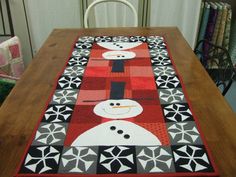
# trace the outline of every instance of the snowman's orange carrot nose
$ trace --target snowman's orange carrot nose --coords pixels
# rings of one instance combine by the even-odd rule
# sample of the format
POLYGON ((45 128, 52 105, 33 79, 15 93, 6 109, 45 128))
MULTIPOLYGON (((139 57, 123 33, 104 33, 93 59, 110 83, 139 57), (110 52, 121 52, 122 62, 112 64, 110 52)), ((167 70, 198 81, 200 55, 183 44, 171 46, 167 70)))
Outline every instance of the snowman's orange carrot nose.
POLYGON ((127 108, 136 107, 136 105, 131 105, 127 106, 114 106, 111 108, 127 108))

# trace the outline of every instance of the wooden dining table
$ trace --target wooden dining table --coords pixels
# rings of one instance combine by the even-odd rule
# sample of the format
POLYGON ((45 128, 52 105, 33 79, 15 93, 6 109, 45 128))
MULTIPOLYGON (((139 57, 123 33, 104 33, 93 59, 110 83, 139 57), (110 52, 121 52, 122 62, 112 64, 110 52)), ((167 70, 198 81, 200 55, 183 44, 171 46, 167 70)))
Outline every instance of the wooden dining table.
POLYGON ((164 36, 175 64, 179 73, 182 77, 189 99, 192 105, 193 111, 198 118, 201 129, 205 137, 217 167, 218 167, 220 176, 231 177, 236 177, 236 116, 227 102, 206 72, 188 44, 180 32, 176 27, 158 27, 154 28, 117 28, 83 29, 55 29, 50 35, 27 68, 23 75, 0 108, 0 177, 9 177, 13 176, 26 148, 27 144, 40 117, 52 90, 55 79, 64 66, 70 52, 71 46, 76 38, 83 35, 97 36, 100 35, 159 35, 164 36))

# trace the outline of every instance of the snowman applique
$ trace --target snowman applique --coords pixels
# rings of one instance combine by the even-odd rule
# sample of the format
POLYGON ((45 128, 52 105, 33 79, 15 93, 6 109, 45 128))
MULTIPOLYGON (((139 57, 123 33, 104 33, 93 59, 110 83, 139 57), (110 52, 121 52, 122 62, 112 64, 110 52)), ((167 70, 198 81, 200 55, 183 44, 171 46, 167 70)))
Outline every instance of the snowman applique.
MULTIPOLYGON (((157 137, 149 131, 142 127, 128 120, 139 115, 143 112, 143 108, 137 101, 130 99, 124 99, 122 94, 116 93, 123 90, 116 89, 115 96, 110 96, 110 99, 100 102, 94 107, 93 112, 98 116, 109 119, 111 120, 106 122, 98 125, 86 131, 80 135, 73 141, 72 146, 82 146, 121 145, 138 145, 142 146, 161 145, 161 143, 157 137)), ((111 50, 102 54, 104 60, 112 60, 115 71, 111 72, 122 72, 122 68, 125 60, 129 60, 135 58, 136 54, 131 51, 121 51, 128 49, 136 47, 142 44, 142 42, 102 42, 97 44, 109 50, 111 50)))

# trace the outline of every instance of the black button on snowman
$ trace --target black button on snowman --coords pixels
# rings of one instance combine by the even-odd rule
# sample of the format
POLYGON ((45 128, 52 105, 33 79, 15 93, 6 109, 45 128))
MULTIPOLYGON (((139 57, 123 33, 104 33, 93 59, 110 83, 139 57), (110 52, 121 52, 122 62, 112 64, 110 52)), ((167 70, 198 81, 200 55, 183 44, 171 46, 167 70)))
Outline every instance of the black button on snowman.
MULTIPOLYGON (((116 127, 115 126, 111 126, 110 128, 112 131, 116 130, 116 127)), ((130 137, 127 133, 126 135, 125 133, 124 138, 129 139, 130 137)), ((117 133, 119 134, 123 134, 123 130, 118 130, 117 133)))

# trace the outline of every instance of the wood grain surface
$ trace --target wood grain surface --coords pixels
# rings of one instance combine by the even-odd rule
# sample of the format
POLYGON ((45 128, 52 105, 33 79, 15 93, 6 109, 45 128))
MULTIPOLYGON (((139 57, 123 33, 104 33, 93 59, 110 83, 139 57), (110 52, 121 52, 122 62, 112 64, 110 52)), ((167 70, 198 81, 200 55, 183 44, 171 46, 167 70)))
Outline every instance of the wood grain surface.
POLYGON ((120 28, 98 29, 55 29, 52 33, 26 70, 21 79, 14 88, 0 109, 0 177, 12 177, 16 171, 28 142, 43 110, 44 110, 49 96, 52 91, 55 80, 58 74, 62 69, 69 55, 71 46, 78 35, 160 35, 164 36, 167 42, 173 59, 182 78, 195 114, 198 118, 202 131, 205 136, 208 145, 212 153, 215 162, 219 170, 220 175, 226 177, 236 177, 236 118, 235 114, 224 98, 220 93, 205 71, 177 28, 120 28))

